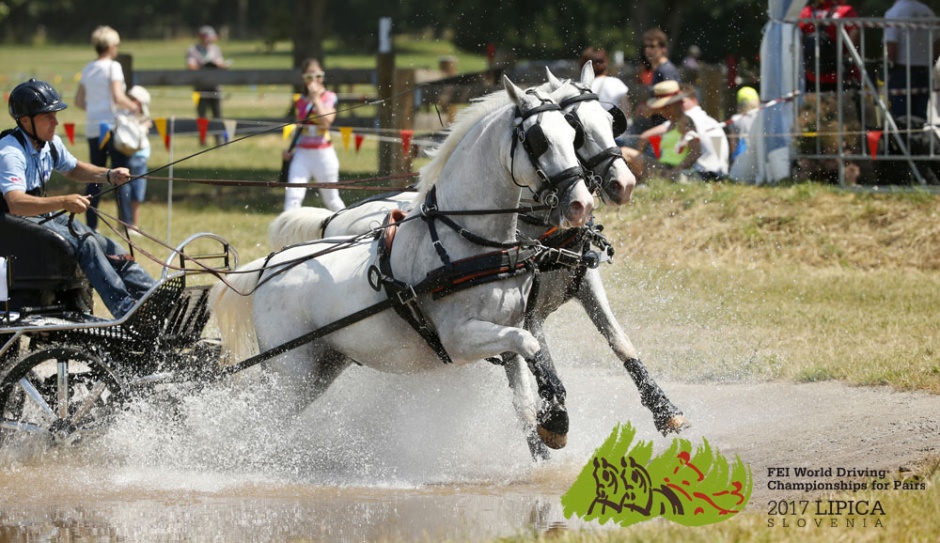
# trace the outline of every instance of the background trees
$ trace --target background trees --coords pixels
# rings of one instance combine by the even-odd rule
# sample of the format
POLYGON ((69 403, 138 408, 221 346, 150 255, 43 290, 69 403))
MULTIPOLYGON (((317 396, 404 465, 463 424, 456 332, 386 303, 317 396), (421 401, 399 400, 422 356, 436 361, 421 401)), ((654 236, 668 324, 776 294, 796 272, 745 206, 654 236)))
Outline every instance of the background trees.
MULTIPOLYGON (((601 46, 611 51, 623 51, 627 61, 638 56, 637 42, 643 30, 656 26, 663 28, 673 41, 670 56, 677 62, 691 43, 700 46, 705 61, 718 62, 730 55, 756 59, 767 10, 766 0, 635 0, 631 3, 614 0, 517 0, 513 2, 494 2, 490 0, 394 0, 137 0, 0 0, 0 36, 6 42, 27 43, 37 39, 55 42, 86 42, 92 29, 99 24, 112 24, 126 38, 168 38, 193 35, 202 23, 228 28, 230 39, 294 40, 298 50, 294 58, 321 54, 323 39, 334 39, 353 51, 375 51, 378 19, 383 16, 393 17, 396 33, 420 34, 433 37, 452 37, 457 47, 481 53, 490 43, 503 54, 518 59, 575 58, 586 45, 601 46)), ((880 17, 893 0, 865 0, 854 3, 863 16, 880 17)))

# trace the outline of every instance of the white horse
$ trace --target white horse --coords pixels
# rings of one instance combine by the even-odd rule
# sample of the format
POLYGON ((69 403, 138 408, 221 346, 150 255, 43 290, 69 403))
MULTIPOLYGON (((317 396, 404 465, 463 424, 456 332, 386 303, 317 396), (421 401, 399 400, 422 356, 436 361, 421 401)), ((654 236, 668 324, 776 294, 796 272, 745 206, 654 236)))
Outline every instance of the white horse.
POLYGON ((542 92, 524 92, 504 77, 505 95, 499 94, 464 110, 429 164, 420 170, 423 204, 399 223, 387 261, 382 258, 383 240, 366 243, 348 238, 334 238, 312 245, 291 248, 243 267, 244 273, 228 277, 232 288, 220 283, 214 286, 210 302, 220 325, 223 341, 239 359, 250 354, 248 347, 273 354, 295 339, 313 334, 314 339, 264 363, 269 369, 287 376, 301 407, 315 400, 352 361, 384 372, 409 373, 443 368, 442 358, 461 365, 513 351, 525 359, 537 380, 543 405, 537 416, 538 433, 548 446, 557 448, 565 445, 568 426, 564 388, 544 358, 539 341, 521 327, 532 276, 523 269, 543 250, 516 242, 517 212, 523 189, 545 202, 558 201, 550 220, 561 226, 581 226, 589 220, 594 205, 574 149, 575 130, 552 99, 542 92), (494 259, 499 261, 498 280, 478 283, 482 271, 472 266, 494 259), (436 300, 431 288, 455 291, 436 300), (418 323, 410 325, 398 312, 410 315, 418 323), (461 276, 450 277, 447 270, 466 270, 461 276), (370 311, 392 305, 397 311, 370 311), (363 319, 347 322, 351 315, 365 315, 363 319), (459 289, 455 284, 466 281, 471 287, 459 289), (318 330, 331 330, 327 336, 316 336, 318 330), (255 346, 243 340, 256 336, 255 346))
MULTIPOLYGON (((580 303, 621 361, 638 388, 642 404, 652 411, 656 427, 665 435, 686 428, 689 423, 647 372, 636 350, 611 310, 598 269, 582 262, 579 266, 541 274, 541 287, 528 303, 525 327, 540 341, 547 364, 552 362, 543 330, 544 320, 564 303, 574 298, 580 303)), ((580 84, 566 84, 547 71, 548 82, 538 89, 551 92, 553 98, 564 107, 570 121, 582 128, 582 144, 577 150, 581 162, 595 178, 603 199, 616 205, 629 202, 635 182, 614 140, 614 136, 625 128, 625 120, 619 110, 605 111, 595 94, 588 92, 594 76, 591 64, 587 63, 582 70, 580 84)), ((398 193, 373 198, 336 214, 321 208, 304 207, 281 214, 269 227, 269 239, 274 248, 320 239, 322 235, 362 234, 381 226, 382 221, 391 209, 408 209, 414 198, 410 193, 398 193)), ((504 361, 518 415, 526 427, 530 427, 534 411, 521 359, 505 355, 504 361)), ((535 221, 524 217, 518 226, 523 236, 536 238, 545 234, 549 224, 542 213, 534 213, 535 221)), ((544 457, 546 452, 530 434, 528 442, 535 456, 544 457)))

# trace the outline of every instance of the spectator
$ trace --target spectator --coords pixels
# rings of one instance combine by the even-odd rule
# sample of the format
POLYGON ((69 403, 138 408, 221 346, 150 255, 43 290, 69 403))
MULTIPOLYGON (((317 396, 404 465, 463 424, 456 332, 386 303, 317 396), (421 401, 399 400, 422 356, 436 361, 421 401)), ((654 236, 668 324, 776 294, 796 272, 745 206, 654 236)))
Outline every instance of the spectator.
POLYGON ((622 148, 623 154, 635 176, 641 181, 652 175, 657 175, 673 180, 690 177, 706 180, 718 180, 726 177, 728 170, 728 142, 720 123, 706 114, 700 107, 691 84, 680 86, 676 81, 665 81, 654 86, 654 97, 647 104, 651 110, 662 115, 668 121, 643 133, 640 140, 645 144, 655 138, 660 139, 661 157, 656 160, 651 160, 635 149, 628 147, 622 148))
MULTIPOLYGON (((190 46, 186 54, 186 62, 188 70, 225 69, 232 64, 224 59, 220 48, 217 43, 218 35, 213 27, 207 25, 199 28, 198 33, 199 42, 190 46)), ((213 118, 222 118, 220 86, 209 83, 204 83, 196 85, 195 90, 198 94, 197 115, 203 118, 207 117, 207 112, 211 111, 213 118)), ((217 144, 221 143, 221 139, 216 135, 217 144)))
POLYGON ((679 70, 668 58, 668 39, 665 33, 657 27, 646 31, 643 35, 644 54, 648 60, 653 71, 653 75, 652 84, 655 85, 661 82, 670 80, 675 81, 681 81, 679 70))
MULTIPOLYGON (((129 157, 128 166, 133 180, 120 186, 118 190, 119 216, 120 220, 134 226, 139 226, 139 212, 140 206, 146 199, 147 178, 143 176, 148 172, 147 163, 151 153, 149 140, 144 140, 144 147, 129 157)), ((134 86, 127 93, 130 98, 140 105, 141 112, 137 116, 137 120, 140 124, 148 129, 152 126, 149 109, 151 101, 150 93, 143 86, 134 86)), ((131 235, 136 235, 137 231, 131 230, 131 235)))
MULTIPOLYGON (((910 115, 926 120, 930 93, 930 68, 940 55, 940 35, 934 35, 934 42, 930 44, 931 32, 926 28, 912 28, 905 26, 887 26, 884 31, 884 39, 889 67, 888 85, 891 115, 896 118, 910 115), (932 45, 933 58, 929 57, 932 45)), ((933 10, 918 0, 895 0, 894 4, 885 14, 884 18, 888 21, 900 19, 934 18, 935 14, 933 10)))
POLYGON ((32 79, 15 87, 9 98, 9 111, 18 128, 0 140, 0 190, 3 194, 0 204, 0 212, 18 215, 58 233, 75 248, 80 266, 114 318, 123 317, 156 282, 115 242, 90 230, 87 226, 65 214, 51 215, 60 210, 75 214, 86 211, 90 204, 89 197, 77 194, 46 196, 45 188, 53 169, 71 180, 86 183, 106 183, 120 185, 131 179, 126 166, 110 169, 79 161, 68 151, 55 131, 58 124, 57 113, 67 107, 55 90, 46 83, 32 79))
MULTIPOLYGON (((318 183, 337 183, 339 178, 339 161, 332 144, 329 128, 335 120, 338 95, 324 87, 325 74, 319 62, 314 59, 307 59, 301 65, 306 91, 305 95, 299 98, 294 106, 298 123, 296 127, 297 137, 293 150, 284 152, 284 160, 290 160, 288 184, 306 184, 312 176, 318 183)), ((346 207, 337 190, 321 188, 319 191, 325 207, 335 212, 346 207)), ((307 188, 286 188, 284 211, 298 208, 302 205, 307 188)))
POLYGON ((688 48, 686 56, 681 63, 683 67, 690 70, 698 70, 699 66, 699 60, 701 56, 701 51, 698 46, 693 44, 688 48))
POLYGON ((605 50, 588 47, 582 52, 579 66, 583 67, 587 62, 591 61, 595 76, 591 88, 605 108, 616 107, 624 111, 628 111, 627 97, 628 87, 618 78, 609 76, 608 72, 609 60, 605 50))
MULTIPOLYGON (((642 36, 644 59, 649 64, 652 75, 648 97, 656 84, 666 81, 681 81, 679 71, 673 63, 668 59, 668 38, 662 30, 655 28, 644 32, 642 36)), ((665 122, 665 118, 652 112, 644 102, 639 102, 634 110, 633 123, 626 137, 622 141, 628 145, 632 144, 636 145, 639 141, 635 136, 655 126, 665 122)))
POLYGON ((756 181, 758 170, 756 145, 749 137, 751 130, 760 108, 760 100, 757 91, 751 87, 744 86, 737 92, 737 114, 733 123, 729 125, 729 145, 733 149, 729 173, 729 177, 736 181, 751 183, 756 181))
MULTIPOLYGON (((803 20, 799 25, 803 36, 803 47, 805 75, 805 87, 807 92, 816 92, 817 84, 820 92, 835 92, 839 91, 838 67, 839 53, 837 49, 837 25, 829 23, 819 23, 819 29, 815 23, 803 20), (818 44, 819 58, 815 57, 818 44)), ((860 16, 853 6, 833 0, 814 0, 811 4, 805 6, 800 15, 800 19, 827 19, 856 18, 860 16)), ((861 73, 856 63, 844 63, 844 72, 843 89, 860 89, 861 73)), ((856 48, 859 42, 859 27, 853 23, 844 26, 852 43, 845 45, 842 58, 850 60, 849 47, 856 48)))
MULTIPOLYGON (((85 66, 82 70, 74 103, 81 109, 86 111, 86 136, 89 148, 89 162, 96 166, 106 166, 110 156, 111 168, 122 168, 128 166, 128 157, 115 149, 109 133, 115 122, 114 107, 120 107, 135 112, 139 111, 139 106, 125 94, 125 79, 121 64, 115 61, 120 43, 119 32, 108 26, 99 26, 92 33, 91 40, 98 58, 85 66)), ((86 224, 93 230, 97 230, 98 217, 94 209, 98 207, 100 196, 100 183, 89 183, 85 192, 90 198, 90 205, 86 214, 86 224)))

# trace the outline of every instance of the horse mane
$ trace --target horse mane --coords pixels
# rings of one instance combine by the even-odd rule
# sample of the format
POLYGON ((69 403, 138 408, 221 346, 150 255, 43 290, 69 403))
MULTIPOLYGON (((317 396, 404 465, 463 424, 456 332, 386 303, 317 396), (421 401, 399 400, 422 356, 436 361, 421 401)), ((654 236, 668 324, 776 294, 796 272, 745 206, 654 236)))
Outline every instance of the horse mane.
POLYGON ((419 170, 419 191, 414 201, 422 201, 430 189, 436 184, 447 162, 458 145, 472 128, 482 119, 491 113, 511 103, 507 92, 503 90, 486 95, 475 103, 459 112, 455 121, 447 130, 447 137, 440 145, 428 151, 431 161, 419 170))

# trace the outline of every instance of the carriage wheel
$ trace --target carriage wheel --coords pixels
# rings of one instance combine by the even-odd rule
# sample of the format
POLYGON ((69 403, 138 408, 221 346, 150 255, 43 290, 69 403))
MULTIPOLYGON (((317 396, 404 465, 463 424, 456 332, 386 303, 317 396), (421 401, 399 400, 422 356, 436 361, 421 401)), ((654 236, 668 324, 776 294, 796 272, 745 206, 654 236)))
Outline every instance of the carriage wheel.
POLYGON ((81 439, 102 433, 121 404, 122 390, 120 381, 101 359, 91 352, 69 347, 53 347, 29 354, 0 372, 0 445, 7 445, 18 440, 39 440, 52 445, 73 443, 81 439))

